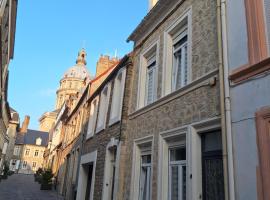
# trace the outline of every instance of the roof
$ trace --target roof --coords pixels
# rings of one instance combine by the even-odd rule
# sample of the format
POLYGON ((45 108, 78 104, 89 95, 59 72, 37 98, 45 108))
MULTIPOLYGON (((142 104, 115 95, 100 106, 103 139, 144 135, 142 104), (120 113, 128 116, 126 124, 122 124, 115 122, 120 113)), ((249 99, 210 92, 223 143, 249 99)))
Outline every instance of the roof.
POLYGON ((90 97, 87 101, 89 102, 97 96, 101 91, 106 84, 115 76, 122 67, 124 67, 130 63, 131 62, 128 62, 130 58, 131 57, 132 57, 133 52, 130 53, 125 55, 118 64, 112 71, 108 76, 101 84, 96 90, 90 97))
POLYGON ((127 42, 132 41, 136 41, 143 36, 149 35, 155 28, 159 24, 163 22, 166 18, 167 17, 167 13, 172 11, 178 7, 184 1, 182 0, 158 0, 156 4, 147 14, 140 23, 130 35, 127 40, 127 42), (153 22, 158 22, 156 23, 153 22))
POLYGON ((25 144, 32 145, 36 145, 36 139, 41 138, 41 145, 37 145, 40 146, 44 146, 44 147, 48 145, 49 133, 47 132, 40 131, 28 129, 26 133, 17 133, 16 138, 16 142, 14 143, 18 144, 27 145, 25 144))

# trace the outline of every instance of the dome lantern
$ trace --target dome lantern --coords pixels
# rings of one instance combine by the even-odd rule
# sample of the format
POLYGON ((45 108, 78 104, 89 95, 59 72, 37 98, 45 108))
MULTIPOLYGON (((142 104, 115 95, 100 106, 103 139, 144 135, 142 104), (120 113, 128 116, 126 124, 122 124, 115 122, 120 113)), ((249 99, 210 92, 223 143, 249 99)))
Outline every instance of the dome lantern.
POLYGON ((76 59, 76 64, 81 65, 86 65, 87 64, 86 59, 86 54, 87 56, 85 49, 82 49, 78 54, 77 61, 76 59))

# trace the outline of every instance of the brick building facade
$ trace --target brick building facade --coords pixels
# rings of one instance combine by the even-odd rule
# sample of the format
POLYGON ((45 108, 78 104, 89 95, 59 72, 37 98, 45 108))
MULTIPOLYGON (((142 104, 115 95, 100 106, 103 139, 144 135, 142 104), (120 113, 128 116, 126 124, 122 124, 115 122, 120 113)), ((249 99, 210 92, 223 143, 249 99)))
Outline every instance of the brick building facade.
POLYGON ((125 56, 110 74, 90 97, 87 102, 86 128, 84 136, 84 140, 82 153, 80 161, 79 172, 77 199, 82 199, 86 198, 95 199, 109 199, 107 198, 119 199, 119 190, 123 190, 123 173, 121 169, 122 161, 122 151, 126 148, 123 142, 125 139, 125 133, 127 120, 132 72, 132 65, 130 56, 125 56))

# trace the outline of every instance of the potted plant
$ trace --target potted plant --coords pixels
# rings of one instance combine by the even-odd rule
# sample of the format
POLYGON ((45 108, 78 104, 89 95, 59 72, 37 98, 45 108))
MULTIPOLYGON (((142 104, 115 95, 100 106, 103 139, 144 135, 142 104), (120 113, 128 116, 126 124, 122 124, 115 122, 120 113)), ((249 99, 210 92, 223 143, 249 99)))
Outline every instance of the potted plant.
POLYGON ((45 170, 42 174, 41 188, 39 189, 44 190, 51 190, 52 188, 52 179, 53 175, 51 170, 49 169, 45 170))

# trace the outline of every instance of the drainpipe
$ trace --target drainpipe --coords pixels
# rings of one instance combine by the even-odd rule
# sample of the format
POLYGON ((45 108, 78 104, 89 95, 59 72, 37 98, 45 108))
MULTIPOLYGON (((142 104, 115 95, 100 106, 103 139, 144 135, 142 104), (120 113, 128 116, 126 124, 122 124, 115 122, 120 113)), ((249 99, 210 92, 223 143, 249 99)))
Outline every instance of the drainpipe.
POLYGON ((225 181, 224 179, 225 193, 225 199, 235 200, 234 179, 233 154, 232 138, 231 123, 231 112, 229 84, 228 76, 229 78, 228 65, 228 58, 227 33, 226 10, 226 0, 217 0, 217 10, 218 32, 218 39, 219 61, 219 67, 220 89, 221 106, 222 126, 222 133, 223 149, 224 173, 225 181))

